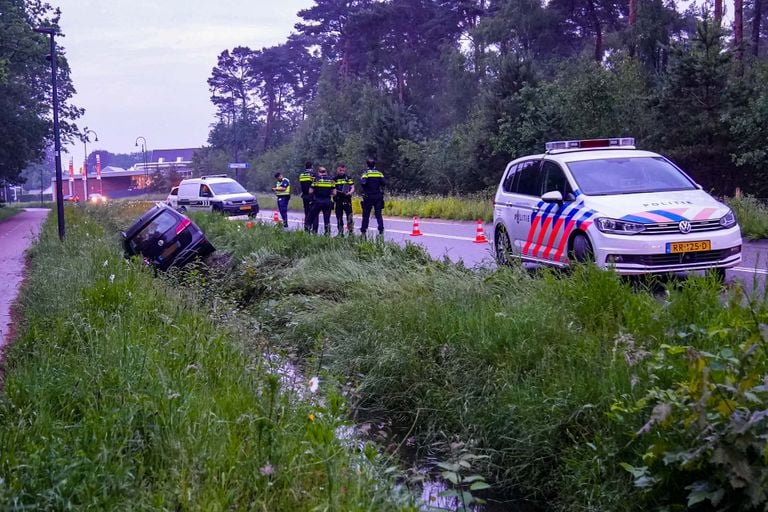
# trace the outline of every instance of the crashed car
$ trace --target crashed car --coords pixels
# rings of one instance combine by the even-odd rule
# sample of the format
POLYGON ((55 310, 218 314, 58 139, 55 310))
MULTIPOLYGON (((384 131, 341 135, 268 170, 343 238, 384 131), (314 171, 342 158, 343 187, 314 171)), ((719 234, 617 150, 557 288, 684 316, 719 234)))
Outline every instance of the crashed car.
POLYGON ((169 206, 162 203, 158 203, 146 212, 125 231, 121 233, 126 256, 141 255, 144 259, 145 263, 150 264, 161 270, 166 270, 171 267, 181 267, 197 258, 203 258, 214 252, 215 248, 206 238, 202 230, 187 217, 169 206))

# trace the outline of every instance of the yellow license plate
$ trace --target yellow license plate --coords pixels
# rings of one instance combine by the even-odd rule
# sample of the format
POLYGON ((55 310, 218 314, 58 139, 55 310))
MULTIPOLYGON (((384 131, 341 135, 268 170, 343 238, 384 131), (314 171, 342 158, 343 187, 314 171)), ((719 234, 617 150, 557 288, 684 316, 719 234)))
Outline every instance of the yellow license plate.
POLYGON ((251 206, 242 206, 241 205, 240 210, 244 211, 251 210, 251 206))
POLYGON ((702 241, 692 241, 668 243, 666 245, 666 253, 681 253, 692 252, 711 251, 711 242, 707 239, 702 241))

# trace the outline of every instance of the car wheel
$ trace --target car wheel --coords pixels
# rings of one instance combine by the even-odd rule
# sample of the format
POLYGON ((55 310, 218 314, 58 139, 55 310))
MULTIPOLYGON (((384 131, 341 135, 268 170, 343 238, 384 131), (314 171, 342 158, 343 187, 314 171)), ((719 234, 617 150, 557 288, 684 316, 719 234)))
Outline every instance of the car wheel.
POLYGON ((187 211, 185 206, 182 206, 177 209, 177 211, 180 213, 185 214, 186 212, 187 211))
POLYGON ((496 230, 494 247, 496 260, 499 265, 510 265, 513 260, 513 256, 510 238, 506 230, 503 226, 499 226, 496 230))
POLYGON ((591 244, 588 238, 585 234, 580 233, 575 235, 572 242, 571 255, 572 260, 582 263, 594 262, 594 252, 591 244))

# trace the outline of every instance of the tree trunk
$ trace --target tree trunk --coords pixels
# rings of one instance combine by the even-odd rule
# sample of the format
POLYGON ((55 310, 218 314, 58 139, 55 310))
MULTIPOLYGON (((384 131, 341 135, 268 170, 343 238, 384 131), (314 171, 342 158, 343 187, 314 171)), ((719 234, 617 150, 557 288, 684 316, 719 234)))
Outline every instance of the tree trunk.
POLYGON ((715 0, 714 7, 714 14, 715 20, 718 25, 719 26, 722 20, 723 12, 723 5, 722 0, 715 0))
POLYGON ((602 28, 595 6, 594 0, 588 0, 588 9, 595 33, 595 59, 598 63, 602 61, 603 53, 602 28))
POLYGON ((740 75, 743 69, 742 65, 744 52, 743 29, 743 0, 734 0, 734 35, 735 57, 738 64, 737 67, 737 71, 740 75))
POLYGON ((760 29, 761 29, 761 7, 762 0, 754 0, 753 10, 754 10, 753 18, 752 23, 752 52, 755 57, 759 56, 760 29))

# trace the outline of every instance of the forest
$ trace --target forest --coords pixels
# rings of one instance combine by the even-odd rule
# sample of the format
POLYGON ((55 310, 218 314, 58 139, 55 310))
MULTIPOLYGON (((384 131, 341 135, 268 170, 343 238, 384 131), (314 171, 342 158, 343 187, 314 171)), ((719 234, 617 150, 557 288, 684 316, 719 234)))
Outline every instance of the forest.
POLYGON ((259 49, 238 46, 221 52, 207 82, 217 113, 207 144, 195 163, 201 171, 226 169, 226 162, 249 161, 253 170, 242 180, 253 189, 267 189, 277 169, 294 179, 307 159, 331 169, 341 161, 359 172, 368 156, 375 158, 393 190, 402 193, 466 194, 493 188, 509 159, 540 152, 547 140, 634 135, 638 147, 663 153, 715 194, 732 195, 737 190, 761 197, 767 196, 768 77, 763 0, 734 0, 732 4, 690 4, 686 10, 672 1, 644 0, 317 0, 310 8, 299 11, 295 30, 282 45, 259 49))

